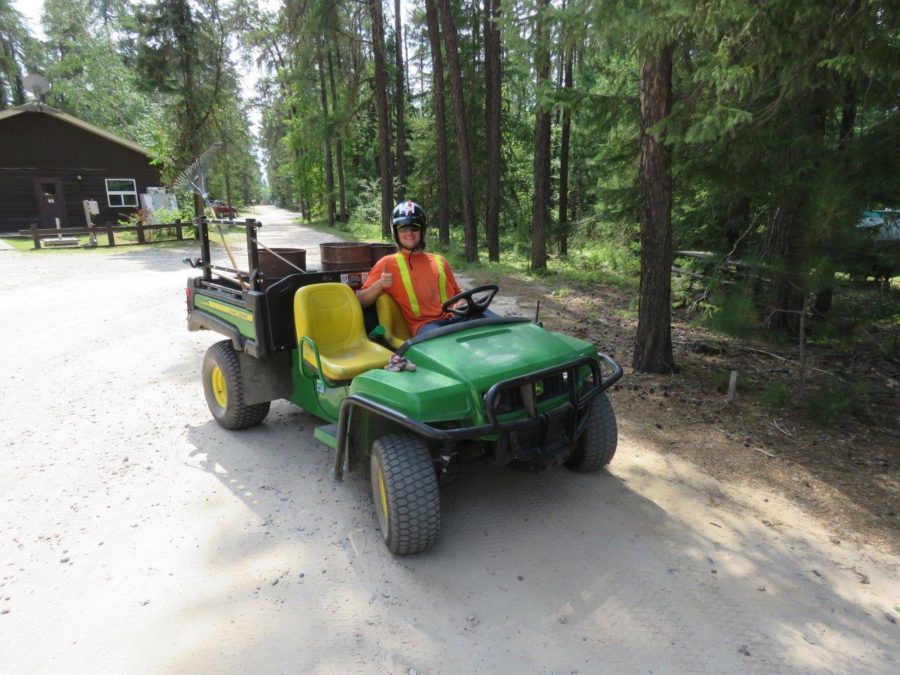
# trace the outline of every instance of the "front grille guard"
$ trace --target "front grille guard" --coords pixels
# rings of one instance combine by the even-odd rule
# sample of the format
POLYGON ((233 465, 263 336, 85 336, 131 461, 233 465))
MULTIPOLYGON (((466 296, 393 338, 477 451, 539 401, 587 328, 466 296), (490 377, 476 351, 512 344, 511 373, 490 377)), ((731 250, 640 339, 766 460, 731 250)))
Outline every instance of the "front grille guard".
MULTIPOLYGON (((489 423, 484 425, 451 429, 440 429, 414 419, 396 410, 362 395, 354 394, 347 397, 342 404, 339 416, 333 472, 334 480, 341 481, 348 453, 346 452, 348 432, 353 409, 359 408, 386 418, 416 434, 435 441, 454 441, 512 432, 547 425, 550 420, 565 414, 576 413, 586 407, 593 399, 620 379, 623 373, 622 367, 605 354, 598 354, 599 358, 613 370, 606 379, 602 379, 598 362, 593 356, 585 356, 563 365, 546 369, 497 383, 488 390, 484 397, 484 414, 489 423), (568 386, 568 400, 550 411, 542 412, 537 410, 534 386, 536 382, 565 373, 568 386), (497 419, 496 408, 503 392, 517 387, 521 393, 526 417, 521 419, 502 421, 497 419), (587 365, 591 371, 592 386, 581 392, 577 390, 578 370, 587 365)), ((572 425, 577 424, 578 414, 572 414, 572 425)))

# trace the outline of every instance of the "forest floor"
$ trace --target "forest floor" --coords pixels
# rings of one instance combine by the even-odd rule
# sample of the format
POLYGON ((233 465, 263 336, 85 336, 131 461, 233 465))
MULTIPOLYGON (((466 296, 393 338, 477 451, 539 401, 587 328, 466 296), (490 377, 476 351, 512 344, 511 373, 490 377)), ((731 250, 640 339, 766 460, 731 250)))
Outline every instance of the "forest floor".
MULTIPOLYGON (((862 415, 840 417, 826 427, 795 407, 765 405, 764 393, 775 381, 795 381, 798 370, 797 345, 773 345, 710 334, 677 313, 673 316, 672 335, 676 375, 640 374, 631 368, 637 318, 629 308, 634 294, 614 287, 587 285, 553 287, 553 279, 534 284, 509 275, 500 279, 481 271, 469 275, 484 283, 499 283, 502 295, 515 295, 523 311, 534 310, 538 301, 544 325, 591 341, 621 364, 626 372, 610 396, 618 415, 642 426, 642 433, 657 440, 659 446, 692 463, 718 480, 773 490, 822 522, 837 535, 832 543, 870 544, 891 555, 900 552, 900 362, 877 352, 862 354, 809 349, 814 368, 803 384, 808 389, 831 387, 842 380, 824 371, 843 372, 852 365, 855 381, 864 380, 873 393, 862 415), (726 400, 729 372, 738 371, 738 387, 733 402, 726 400)), ((769 521, 762 524, 777 530, 780 523, 769 521)))

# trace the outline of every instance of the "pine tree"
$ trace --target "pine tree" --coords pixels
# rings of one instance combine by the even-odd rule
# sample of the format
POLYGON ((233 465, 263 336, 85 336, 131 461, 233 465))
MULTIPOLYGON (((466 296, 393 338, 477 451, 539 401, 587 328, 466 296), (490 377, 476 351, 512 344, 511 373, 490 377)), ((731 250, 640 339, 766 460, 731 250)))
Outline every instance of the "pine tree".
POLYGON ((447 57, 447 62, 453 105, 454 124, 457 136, 457 151, 462 198, 462 208, 465 239, 465 256, 467 261, 474 262, 478 260, 477 233, 474 199, 474 190, 473 169, 470 154, 468 127, 465 111, 464 89, 459 58, 459 51, 457 29, 450 10, 449 0, 438 0, 443 39, 447 57))

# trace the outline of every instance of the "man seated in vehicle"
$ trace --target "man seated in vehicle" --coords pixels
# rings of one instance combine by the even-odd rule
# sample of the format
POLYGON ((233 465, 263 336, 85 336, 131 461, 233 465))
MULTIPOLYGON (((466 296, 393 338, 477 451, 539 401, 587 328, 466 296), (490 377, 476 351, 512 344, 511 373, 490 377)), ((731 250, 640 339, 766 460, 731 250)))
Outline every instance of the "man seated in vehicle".
MULTIPOLYGON (((447 300, 462 292, 447 261, 443 256, 425 252, 426 215, 423 209, 411 200, 397 205, 392 213, 392 226, 394 238, 398 248, 398 254, 383 257, 376 262, 362 288, 356 293, 363 308, 371 306, 381 293, 387 293, 395 300, 413 336, 457 322, 463 319, 441 309, 447 300)), ((496 316, 489 311, 485 311, 481 316, 496 316)))

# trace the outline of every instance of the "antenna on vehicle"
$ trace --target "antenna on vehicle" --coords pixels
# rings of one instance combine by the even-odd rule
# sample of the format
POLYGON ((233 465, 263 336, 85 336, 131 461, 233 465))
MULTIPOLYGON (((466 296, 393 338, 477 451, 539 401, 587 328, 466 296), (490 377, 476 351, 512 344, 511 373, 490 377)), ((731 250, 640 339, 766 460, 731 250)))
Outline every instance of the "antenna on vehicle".
POLYGON ((45 95, 50 91, 51 85, 48 79, 43 75, 36 73, 31 73, 22 79, 22 84, 25 90, 31 93, 37 99, 39 103, 43 104, 45 95))

